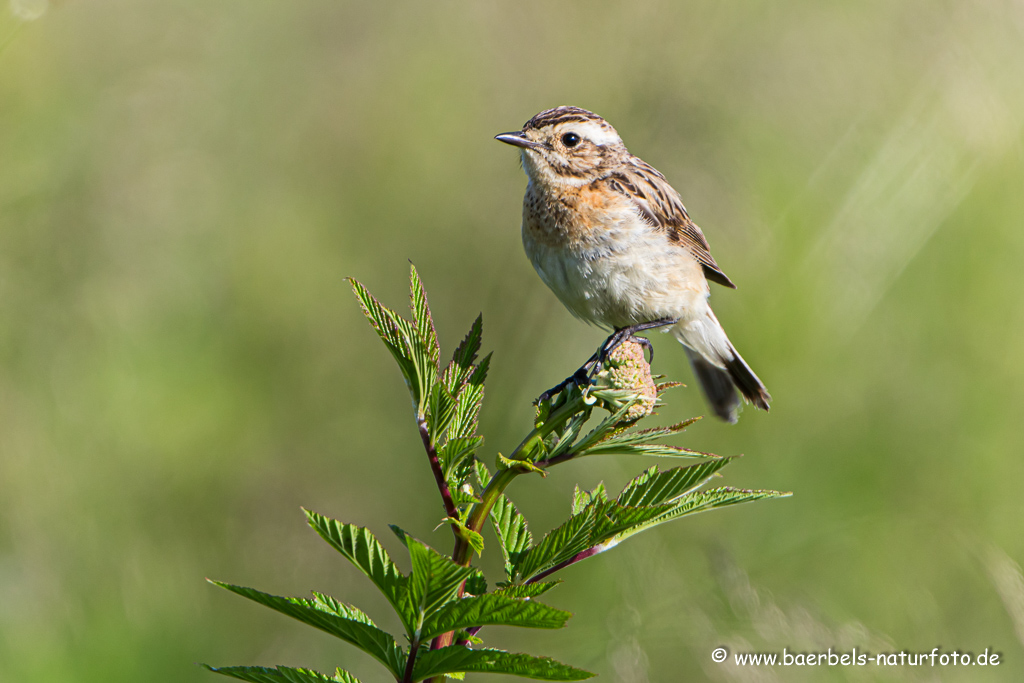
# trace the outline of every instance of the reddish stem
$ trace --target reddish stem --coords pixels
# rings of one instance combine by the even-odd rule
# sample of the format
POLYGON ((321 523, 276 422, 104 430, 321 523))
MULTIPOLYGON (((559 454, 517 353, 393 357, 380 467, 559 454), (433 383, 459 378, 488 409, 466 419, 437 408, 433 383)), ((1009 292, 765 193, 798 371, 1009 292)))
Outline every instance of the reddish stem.
MULTIPOLYGON (((448 517, 455 519, 459 518, 458 511, 453 501, 451 493, 444 476, 444 473, 427 425, 424 416, 417 416, 417 423, 422 442, 427 453, 429 462, 448 517)), ((456 543, 459 543, 459 536, 453 523, 452 528, 456 543)))
POLYGON ((603 551, 603 546, 597 545, 582 551, 573 557, 533 577, 524 583, 527 585, 535 583, 560 570, 584 559, 586 559, 603 551))
POLYGON ((419 644, 420 643, 413 643, 410 648, 409 656, 407 661, 407 665, 401 683, 412 683, 414 666, 419 644))

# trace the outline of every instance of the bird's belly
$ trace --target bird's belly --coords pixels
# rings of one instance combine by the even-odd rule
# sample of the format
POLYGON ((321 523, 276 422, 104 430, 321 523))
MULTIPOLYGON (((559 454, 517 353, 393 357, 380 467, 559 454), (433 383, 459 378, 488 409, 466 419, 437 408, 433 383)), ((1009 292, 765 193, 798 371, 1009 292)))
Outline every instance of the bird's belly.
POLYGON ((617 328, 664 318, 689 318, 703 311, 708 293, 707 283, 697 261, 685 250, 668 242, 664 235, 643 224, 621 225, 602 231, 599 237, 569 245, 560 245, 532 238, 531 232, 524 227, 523 238, 526 251, 539 276, 575 316, 605 328, 617 328))

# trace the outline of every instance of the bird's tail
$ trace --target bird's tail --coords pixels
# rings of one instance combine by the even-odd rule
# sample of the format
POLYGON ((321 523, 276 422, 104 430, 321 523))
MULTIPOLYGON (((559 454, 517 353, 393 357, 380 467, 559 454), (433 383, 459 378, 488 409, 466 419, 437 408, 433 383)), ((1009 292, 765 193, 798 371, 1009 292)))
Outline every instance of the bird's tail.
POLYGON ((705 316, 693 320, 683 321, 672 328, 672 333, 685 347, 696 377, 714 413, 720 418, 732 423, 736 422, 740 401, 736 389, 748 401, 764 411, 769 410, 770 397, 764 385, 734 348, 709 307, 705 316))

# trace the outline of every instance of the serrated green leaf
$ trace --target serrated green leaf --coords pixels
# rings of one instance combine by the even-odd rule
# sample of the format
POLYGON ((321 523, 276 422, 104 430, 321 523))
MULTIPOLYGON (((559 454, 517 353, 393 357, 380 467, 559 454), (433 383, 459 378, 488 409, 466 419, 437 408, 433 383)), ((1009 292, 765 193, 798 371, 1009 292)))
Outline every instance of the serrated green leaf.
POLYGON ((670 502, 700 487, 734 458, 721 458, 692 465, 675 468, 660 472, 654 466, 627 484, 617 499, 618 503, 625 506, 649 506, 670 502))
POLYGON ((361 620, 343 617, 324 609, 313 600, 275 596, 255 589, 218 582, 212 583, 326 632, 359 648, 371 655, 389 669, 396 677, 400 677, 407 659, 404 650, 398 646, 391 635, 361 620))
POLYGON ((531 600, 513 598, 506 595, 494 593, 455 600, 446 604, 425 620, 420 638, 427 639, 450 631, 488 625, 500 625, 551 629, 563 627, 572 614, 531 600))
POLYGON ((491 649, 472 649, 462 646, 454 645, 448 647, 424 652, 418 657, 414 666, 413 681, 419 681, 434 676, 456 672, 501 673, 540 680, 563 681, 585 680, 595 675, 548 658, 543 658, 491 649))
POLYGON ((515 584, 503 586, 495 591, 495 594, 515 598, 532 598, 537 597, 557 586, 563 581, 560 580, 546 582, 536 582, 528 584, 515 584))
POLYGON ((449 487, 449 491, 454 505, 458 508, 481 502, 479 496, 474 492, 469 484, 464 484, 460 485, 457 479, 453 478, 447 481, 449 487))
POLYGON ((462 465, 466 459, 472 457, 483 442, 483 436, 472 436, 468 437, 460 437, 449 439, 443 446, 438 449, 438 454, 446 478, 451 477, 452 473, 462 465))
POLYGON ((455 415, 456 405, 456 399, 441 382, 437 382, 432 387, 427 415, 428 430, 433 443, 438 444, 448 429, 455 415))
POLYGON ((519 459, 514 460, 507 458, 500 453, 497 454, 498 466, 502 469, 515 469, 521 472, 530 472, 539 474, 543 477, 547 476, 546 470, 534 464, 531 460, 519 459))
POLYGON ((609 434, 623 421, 627 412, 638 401, 638 396, 634 396, 632 400, 626 402, 624 405, 604 419, 577 444, 572 449, 581 453, 590 449, 600 442, 609 438, 609 434))
POLYGON ((534 459, 549 459, 557 457, 571 450, 583 427, 586 422, 590 417, 592 411, 588 408, 578 413, 574 414, 568 422, 565 428, 559 433, 555 432, 551 436, 555 437, 547 448, 547 452, 534 459))
MULTIPOLYGON (((629 537, 663 523, 691 514, 719 507, 747 502, 763 498, 780 497, 788 495, 773 491, 749 491, 725 487, 702 492, 692 490, 714 474, 715 470, 725 464, 718 461, 711 461, 701 465, 693 466, 689 472, 670 471, 659 474, 653 467, 629 484, 623 494, 628 500, 631 495, 639 499, 647 492, 646 500, 656 503, 651 505, 622 505, 618 501, 592 500, 585 509, 594 515, 595 523, 588 539, 591 556, 608 549, 629 537), (688 488, 689 492, 679 497, 679 491, 688 488), (668 498, 665 502, 657 503, 660 498, 668 498)), ((563 555, 533 573, 540 574, 576 556, 567 557, 563 555)), ((584 550, 579 542, 572 549, 584 550)))
POLYGON ((498 538, 504 560, 506 575, 510 581, 514 580, 515 566, 519 561, 522 553, 532 546, 533 542, 526 520, 518 511, 512 502, 505 495, 499 495, 492 509, 490 517, 496 534, 498 538))
POLYGON ((493 353, 488 353, 476 366, 468 380, 468 384, 482 387, 484 385, 489 370, 489 366, 493 353))
POLYGON ((436 373, 439 369, 439 346, 424 286, 414 265, 410 264, 410 290, 411 308, 418 335, 424 346, 428 359, 433 365, 436 373))
POLYGON ((474 595, 484 595, 487 591, 487 582, 483 573, 478 570, 466 580, 464 589, 467 594, 474 595))
MULTIPOLYGON (((718 456, 689 449, 650 442, 652 440, 680 432, 700 418, 692 418, 673 425, 636 431, 624 431, 599 438, 595 436, 601 426, 589 434, 586 439, 574 448, 580 456, 603 454, 629 454, 666 457, 684 457, 717 458, 718 456)), ((616 418, 613 416, 605 420, 604 424, 616 418)))
POLYGON ((537 545, 523 553, 519 562, 515 567, 515 571, 525 582, 530 579, 569 560, 592 546, 591 537, 595 527, 595 505, 575 515, 545 536, 537 545))
POLYGON ((408 387, 413 394, 414 403, 419 403, 419 389, 420 383, 409 345, 395 321, 401 319, 397 314, 382 305, 363 285, 353 278, 348 278, 362 310, 372 326, 396 361, 408 387))
POLYGON ((403 529, 397 525, 393 524, 389 524, 388 527, 396 537, 403 545, 403 546, 407 546, 407 541, 411 536, 403 529))
POLYGON ((349 524, 344 524, 337 521, 307 510, 306 514, 310 525, 324 540, 359 568, 385 596, 398 614, 410 638, 414 631, 418 617, 409 594, 409 579, 400 572, 383 547, 368 529, 349 524))
POLYGON ((718 508, 764 499, 788 497, 793 494, 771 490, 749 490, 730 487, 720 487, 703 491, 694 492, 675 502, 673 508, 667 515, 671 520, 681 516, 718 508))
POLYGON ((410 578, 410 596, 419 611, 420 619, 428 617, 445 604, 455 599, 460 587, 476 570, 458 565, 449 558, 410 536, 407 540, 412 566, 412 572, 410 578))
POLYGON ((478 315, 466 336, 456 349, 452 359, 443 376, 443 382, 453 394, 457 394, 462 384, 466 382, 473 370, 475 361, 481 345, 482 335, 482 315, 478 315))
POLYGON ((348 278, 362 310, 372 326, 387 345, 403 348, 403 342, 398 332, 389 322, 389 317, 384 311, 392 312, 381 304, 361 283, 353 278, 348 278))
MULTIPOLYGON (((457 368, 462 369, 463 377, 455 376, 461 384, 473 367, 473 362, 480 350, 480 343, 483 338, 483 316, 481 312, 476 318, 465 337, 452 355, 452 364, 457 368)), ((450 387, 454 392, 456 387, 450 387)))
POLYGON ((483 537, 480 533, 468 528, 461 520, 456 518, 446 517, 439 526, 445 523, 451 524, 457 536, 463 540, 480 556, 484 548, 484 541, 483 537))
POLYGON ((323 682, 336 683, 361 683, 355 676, 339 668, 333 678, 321 673, 313 670, 302 668, 294 668, 281 666, 274 668, 247 666, 221 667, 217 668, 203 664, 205 668, 212 672, 255 683, 319 683, 323 682))
POLYGON ((491 478, 491 474, 488 467, 478 459, 474 459, 474 468, 478 483, 481 488, 485 488, 490 481, 491 478))
POLYGON ((631 433, 645 439, 677 434, 682 432, 691 425, 701 420, 702 416, 695 416, 668 426, 650 428, 636 431, 631 433))
MULTIPOLYGON (((454 468, 446 481, 450 492, 457 508, 480 502, 480 497, 470 482, 472 475, 472 458, 466 458, 454 468)), ((465 519, 466 515, 461 513, 460 518, 465 519)))
POLYGON ((658 520, 673 509, 673 504, 649 506, 626 507, 614 502, 608 502, 601 506, 591 540, 593 545, 604 545, 611 541, 618 541, 649 526, 652 521, 658 520))
POLYGON ((485 546, 484 539, 481 534, 466 527, 462 527, 462 536, 478 556, 482 554, 485 546))
POLYGON ((354 606, 345 604, 330 596, 319 592, 313 591, 314 599, 311 605, 316 608, 343 618, 358 621, 365 624, 376 627, 376 625, 369 616, 354 606))
POLYGON ((634 504, 642 504, 641 500, 644 489, 654 477, 659 476, 659 470, 657 465, 652 465, 629 481, 617 497, 618 502, 624 505, 629 505, 632 498, 634 504))
MULTIPOLYGON (((656 506, 647 510, 664 509, 661 514, 655 515, 645 521, 639 521, 628 528, 615 534, 615 540, 619 541, 658 525, 686 516, 709 510, 763 499, 787 497, 792 494, 769 490, 746 490, 729 487, 721 487, 704 491, 693 492, 668 505, 656 506)), ((644 510, 644 508, 631 508, 635 510, 644 510)))
POLYGON ((583 511, 594 502, 603 502, 607 500, 606 490, 602 481, 594 490, 589 492, 581 489, 576 485, 572 505, 572 514, 576 515, 583 511))
POLYGON ((599 443, 579 452, 577 457, 607 454, 634 455, 639 455, 651 457, 672 457, 702 459, 716 459, 720 456, 689 449, 661 444, 622 444, 612 441, 599 443))
POLYGON ((571 508, 571 514, 575 515, 582 511, 590 504, 592 500, 589 492, 576 485, 574 488, 573 498, 571 508))
POLYGON ((401 334, 409 351, 409 356, 415 368, 415 390, 414 397, 420 413, 424 413, 439 372, 436 357, 428 347, 415 323, 393 314, 391 320, 401 334))
POLYGON ((484 386, 492 354, 488 354, 480 362, 472 372, 456 398, 456 406, 455 413, 449 428, 449 436, 453 438, 472 436, 475 432, 484 394, 484 386))
POLYGON ((398 363, 411 392, 419 414, 424 415, 439 371, 438 360, 439 350, 422 287, 413 268, 413 308, 415 320, 409 321, 382 305, 357 280, 349 279, 364 312, 398 363))

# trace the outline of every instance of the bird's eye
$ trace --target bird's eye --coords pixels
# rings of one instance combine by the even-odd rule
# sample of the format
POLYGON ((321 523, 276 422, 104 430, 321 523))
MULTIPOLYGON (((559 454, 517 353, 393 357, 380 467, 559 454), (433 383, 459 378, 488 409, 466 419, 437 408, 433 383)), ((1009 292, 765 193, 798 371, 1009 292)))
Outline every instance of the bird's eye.
POLYGON ((564 134, 561 138, 562 144, 566 147, 575 147, 581 140, 580 136, 574 133, 570 132, 564 134))

